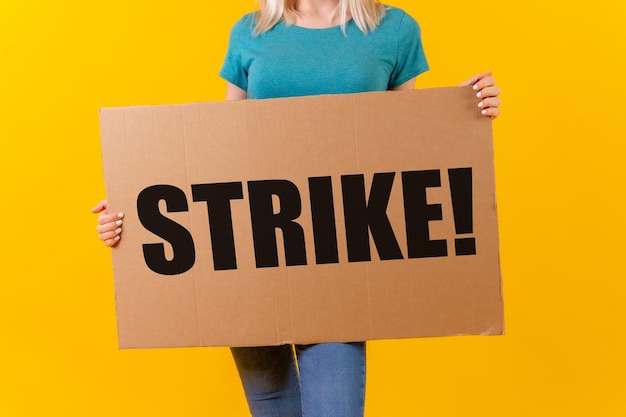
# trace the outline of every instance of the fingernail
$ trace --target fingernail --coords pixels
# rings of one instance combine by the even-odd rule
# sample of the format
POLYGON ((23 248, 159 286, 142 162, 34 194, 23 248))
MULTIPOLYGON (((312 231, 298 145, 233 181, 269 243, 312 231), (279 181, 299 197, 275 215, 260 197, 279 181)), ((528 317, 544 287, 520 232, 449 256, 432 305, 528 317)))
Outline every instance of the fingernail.
POLYGON ((482 92, 478 92, 476 95, 478 99, 479 98, 482 96, 482 92))
MULTIPOLYGON (((478 107, 481 108, 483 107, 483 102, 482 101, 478 103, 478 107)), ((121 225, 121 220, 120 223, 121 225)))
POLYGON ((117 234, 121 233, 122 229, 123 228, 119 227, 115 230, 116 235, 117 234))
MULTIPOLYGON (((116 225, 119 226, 121 226, 123 222, 122 220, 118 220, 117 222, 116 220, 116 225)), ((480 103, 479 106, 480 108, 480 103)))
POLYGON ((118 217, 121 218, 125 217, 124 216, 124 214, 122 213, 118 213, 118 217))
POLYGON ((473 87, 474 90, 477 90, 478 89, 478 85, 476 84, 474 84, 473 87))
POLYGON ((482 110, 481 112, 484 116, 487 112, 486 108, 485 110, 482 110))
POLYGON ((117 241, 120 239, 120 236, 118 235, 114 237, 114 240, 117 241))

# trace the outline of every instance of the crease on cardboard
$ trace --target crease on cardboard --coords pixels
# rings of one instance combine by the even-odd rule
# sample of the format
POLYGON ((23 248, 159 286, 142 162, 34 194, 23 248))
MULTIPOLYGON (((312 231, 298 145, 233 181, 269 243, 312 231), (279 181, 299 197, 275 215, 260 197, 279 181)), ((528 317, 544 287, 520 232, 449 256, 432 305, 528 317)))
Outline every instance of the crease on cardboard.
MULTIPOLYGON (((184 106, 185 107, 180 106, 179 116, 182 126, 182 136, 185 165, 185 179, 187 184, 192 184, 189 180, 190 176, 189 173, 190 165, 188 159, 188 137, 185 120, 186 110, 190 107, 184 106)), ((196 270, 192 270, 193 282, 193 289, 195 305, 196 323, 196 336, 197 344, 200 345, 201 339, 200 318, 198 294, 198 287, 197 283, 198 277, 196 270)), ((190 210, 187 214, 191 228, 194 229, 193 222, 193 217, 190 210)))
POLYGON ((479 334, 481 336, 504 335, 504 330, 503 323, 490 322, 485 330, 481 331, 479 334))
MULTIPOLYGON (((357 105, 357 101, 355 95, 351 95, 351 102, 353 113, 353 135, 355 146, 354 145, 355 150, 356 172, 359 173, 361 172, 359 157, 359 145, 358 141, 359 135, 359 128, 362 116, 361 113, 361 107, 357 105)), ((367 326, 368 340, 372 334, 372 309, 370 308, 371 302, 371 290, 370 282, 371 278, 369 264, 365 263, 366 286, 367 292, 367 313, 368 315, 367 326)))
POLYGON ((368 325, 367 329, 368 339, 370 339, 372 334, 372 310, 370 307, 371 303, 370 294, 371 294, 370 287, 370 281, 371 277, 369 269, 369 265, 366 265, 366 272, 365 270, 366 278, 367 300, 367 306, 368 320, 367 325, 368 325))
POLYGON ((273 298, 274 312, 274 319, 276 332, 276 336, 275 340, 277 345, 281 344, 282 338, 280 330, 279 319, 279 314, 277 304, 277 300, 278 294, 274 294, 273 298))
POLYGON ((356 99, 354 95, 351 95, 351 106, 353 110, 353 132, 354 144, 356 164, 356 172, 360 172, 359 154, 358 139, 357 133, 358 131, 358 126, 357 119, 359 115, 357 106, 356 105, 356 99))
MULTIPOLYGON (((504 305, 504 293, 501 262, 500 243, 500 232, 498 212, 497 189, 495 155, 495 146, 492 138, 491 145, 491 153, 494 179, 493 186, 494 184, 493 195, 493 209, 495 213, 495 219, 497 227, 495 238, 496 239, 498 248, 496 256, 497 269, 500 277, 499 282, 499 289, 501 317, 502 317, 498 327, 499 331, 495 334, 505 335, 504 305)), ((491 136, 493 139, 493 125, 491 122, 491 136)))
POLYGON ((289 295, 287 299, 289 311, 289 328, 287 334, 291 336, 290 338, 281 337, 283 343, 288 344, 292 342, 286 339, 293 339, 294 334, 293 317, 294 316, 292 308, 293 302, 292 304, 291 283, 291 274, 289 270, 287 270, 287 287, 288 285, 287 291, 289 295))
MULTIPOLYGON (((283 344, 291 344, 293 339, 295 339, 294 335, 293 316, 294 316, 292 308, 293 305, 291 292, 292 288, 292 275, 291 270, 287 268, 286 271, 286 278, 287 292, 288 296, 282 301, 287 303, 286 309, 289 311, 289 317, 282 318, 280 332, 280 342, 283 344)), ((290 130, 284 127, 285 118, 279 118, 281 124, 280 131, 286 132, 290 130)), ((288 105, 287 101, 277 101, 277 104, 284 107, 288 105)), ((286 114, 286 111, 279 111, 278 114, 286 114)), ((282 250, 286 251, 286 247, 282 250)))

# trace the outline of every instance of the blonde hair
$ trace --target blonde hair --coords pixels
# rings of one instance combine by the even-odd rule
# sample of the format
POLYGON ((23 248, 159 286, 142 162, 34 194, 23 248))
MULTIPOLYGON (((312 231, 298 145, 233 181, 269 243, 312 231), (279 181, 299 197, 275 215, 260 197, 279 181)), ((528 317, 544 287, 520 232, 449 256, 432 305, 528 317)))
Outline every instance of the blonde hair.
MULTIPOLYGON (((345 34, 348 12, 359 29, 366 34, 377 27, 385 12, 385 7, 377 0, 340 0, 334 14, 339 14, 341 23, 341 29, 345 34)), ((260 8, 256 14, 256 24, 254 30, 255 35, 263 33, 271 29, 278 23, 283 20, 288 24, 294 24, 297 17, 296 0, 258 0, 260 8)))

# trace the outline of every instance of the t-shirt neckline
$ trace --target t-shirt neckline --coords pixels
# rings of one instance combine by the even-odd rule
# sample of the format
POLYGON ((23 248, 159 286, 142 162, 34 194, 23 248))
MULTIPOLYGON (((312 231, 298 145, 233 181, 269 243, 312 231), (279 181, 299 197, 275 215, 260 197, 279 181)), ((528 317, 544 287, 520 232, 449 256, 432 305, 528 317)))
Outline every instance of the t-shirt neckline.
MULTIPOLYGON (((291 26, 300 29, 308 31, 323 31, 340 29, 342 25, 340 24, 328 27, 316 28, 311 27, 307 27, 295 24, 289 24, 282 22, 287 26, 291 26)), ((350 23, 351 25, 351 23, 353 19, 349 18, 345 23, 346 29, 350 23)))

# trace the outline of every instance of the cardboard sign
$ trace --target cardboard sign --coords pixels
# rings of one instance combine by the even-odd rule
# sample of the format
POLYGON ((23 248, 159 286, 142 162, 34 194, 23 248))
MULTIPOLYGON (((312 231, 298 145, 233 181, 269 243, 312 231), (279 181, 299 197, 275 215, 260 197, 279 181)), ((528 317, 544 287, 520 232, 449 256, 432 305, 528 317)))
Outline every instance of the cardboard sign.
POLYGON ((101 109, 101 130, 109 209, 125 212, 123 239, 113 251, 119 342, 121 348, 205 346, 248 346, 473 334, 502 334, 503 324, 491 128, 490 120, 480 115, 472 88, 466 87, 425 90, 145 107, 101 109))

